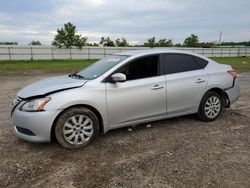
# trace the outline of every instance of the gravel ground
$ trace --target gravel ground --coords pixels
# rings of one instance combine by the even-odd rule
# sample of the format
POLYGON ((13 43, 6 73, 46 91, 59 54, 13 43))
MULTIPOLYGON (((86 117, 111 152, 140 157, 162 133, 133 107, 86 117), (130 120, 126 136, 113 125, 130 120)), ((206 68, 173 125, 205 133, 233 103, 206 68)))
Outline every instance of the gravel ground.
POLYGON ((241 73, 241 98, 230 109, 226 109, 217 121, 209 123, 200 122, 195 116, 188 116, 161 121, 153 122, 151 128, 144 125, 136 126, 131 132, 124 128, 112 131, 100 137, 87 148, 72 151, 61 148, 57 143, 39 144, 34 144, 23 141, 13 136, 11 132, 10 105, 17 91, 27 84, 52 75, 36 75, 4 77, 0 76, 0 149, 0 187, 137 187, 250 187, 250 73, 241 73))

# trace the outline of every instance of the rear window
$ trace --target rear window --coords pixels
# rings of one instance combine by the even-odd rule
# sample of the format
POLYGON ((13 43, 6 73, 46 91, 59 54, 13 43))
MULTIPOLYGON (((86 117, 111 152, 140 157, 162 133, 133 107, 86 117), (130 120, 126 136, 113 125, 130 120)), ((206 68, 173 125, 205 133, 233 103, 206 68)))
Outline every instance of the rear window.
POLYGON ((194 57, 197 63, 198 69, 202 69, 206 67, 208 63, 208 61, 199 57, 195 56, 194 57))

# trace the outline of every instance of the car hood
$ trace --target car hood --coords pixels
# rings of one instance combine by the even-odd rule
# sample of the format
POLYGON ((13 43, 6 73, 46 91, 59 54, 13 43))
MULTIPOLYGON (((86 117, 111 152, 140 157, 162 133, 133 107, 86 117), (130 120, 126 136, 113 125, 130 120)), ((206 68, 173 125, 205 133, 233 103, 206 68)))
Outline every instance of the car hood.
POLYGON ((80 87, 84 85, 87 81, 85 80, 72 78, 67 76, 56 76, 58 77, 54 77, 46 79, 39 81, 27 86, 19 91, 17 94, 18 97, 24 98, 28 98, 38 96, 43 96, 49 93, 51 93, 63 90, 80 87))

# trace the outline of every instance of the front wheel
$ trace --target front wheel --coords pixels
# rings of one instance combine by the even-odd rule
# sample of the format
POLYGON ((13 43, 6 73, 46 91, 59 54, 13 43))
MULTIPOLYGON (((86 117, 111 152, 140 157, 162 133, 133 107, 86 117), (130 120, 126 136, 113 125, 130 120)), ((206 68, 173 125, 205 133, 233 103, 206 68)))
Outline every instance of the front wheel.
POLYGON ((213 121, 218 118, 219 115, 221 114, 223 107, 222 97, 217 93, 213 91, 208 91, 203 97, 200 104, 198 113, 198 117, 203 121, 213 121))
POLYGON ((60 115, 56 123, 55 130, 55 135, 59 143, 64 147, 70 149, 75 149, 83 147, 88 145, 98 134, 99 128, 99 124, 98 119, 94 113, 88 109, 83 107, 75 107, 67 110, 60 115))

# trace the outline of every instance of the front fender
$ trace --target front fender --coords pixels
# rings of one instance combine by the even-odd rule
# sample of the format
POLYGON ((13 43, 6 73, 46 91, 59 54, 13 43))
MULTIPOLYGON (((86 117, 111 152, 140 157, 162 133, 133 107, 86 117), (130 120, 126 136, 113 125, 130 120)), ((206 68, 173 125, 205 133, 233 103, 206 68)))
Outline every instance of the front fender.
POLYGON ((45 106, 45 110, 56 110, 63 111, 63 110, 72 106, 81 105, 86 105, 90 106, 94 108, 99 112, 101 116, 103 121, 103 125, 105 130, 107 129, 108 121, 107 109, 106 104, 106 100, 105 87, 101 88, 102 87, 94 88, 88 88, 81 87, 83 88, 78 88, 64 91, 53 94, 49 96, 52 98, 49 103, 45 106))

